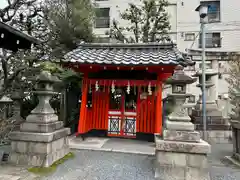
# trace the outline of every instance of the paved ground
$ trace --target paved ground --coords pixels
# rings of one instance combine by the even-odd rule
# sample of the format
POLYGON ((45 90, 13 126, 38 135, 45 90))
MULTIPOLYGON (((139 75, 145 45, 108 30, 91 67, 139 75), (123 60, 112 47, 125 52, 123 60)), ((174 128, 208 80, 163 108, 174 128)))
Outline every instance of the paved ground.
POLYGON ((99 138, 95 137, 91 138, 87 138, 83 141, 79 138, 74 137, 69 139, 71 140, 69 142, 70 148, 74 149, 97 150, 103 151, 120 152, 148 155, 154 155, 155 153, 155 147, 154 143, 150 142, 141 141, 130 139, 110 138, 99 138))
MULTIPOLYGON (((76 151, 77 158, 70 161, 63 165, 64 166, 59 167, 58 171, 51 176, 40 180, 55 180, 59 179, 64 180, 66 179, 71 180, 114 180, 122 179, 141 180, 154 180, 154 157, 145 155, 136 155, 119 153, 109 152, 105 152, 81 150, 82 151, 76 151)), ((212 180, 240 180, 240 168, 235 166, 223 157, 231 155, 232 149, 232 144, 217 144, 212 146, 212 153, 209 157, 209 162, 211 166, 210 174, 212 180)))
POLYGON ((240 180, 240 167, 238 167, 234 165, 223 157, 227 156, 231 156, 232 154, 232 144, 214 144, 216 145, 212 145, 212 153, 209 158, 209 163, 212 167, 211 168, 211 172, 212 180, 240 180))
MULTIPOLYGON (((88 150, 75 150, 74 152, 76 156, 75 158, 66 162, 58 167, 57 171, 53 174, 47 177, 36 178, 35 176, 30 177, 26 170, 19 168, 18 169, 4 166, 0 167, 0 174, 11 175, 13 176, 6 179, 9 180, 19 180, 19 176, 23 180, 121 180, 154 180, 154 157, 152 156, 146 155, 128 154, 112 152, 90 151, 88 150)), ((212 167, 210 168, 212 180, 240 180, 240 168, 235 166, 228 161, 223 158, 226 156, 231 156, 232 148, 232 144, 219 144, 217 145, 212 145, 212 153, 209 158, 209 162, 212 167)), ((5 179, 1 179, 0 175, 0 180, 7 180, 5 179)))
POLYGON ((82 150, 75 152, 76 158, 68 161, 58 168, 58 170, 52 175, 48 177, 40 179, 43 180, 154 180, 154 168, 153 170, 154 156, 140 155, 129 154, 110 152, 106 152, 94 151, 82 150))

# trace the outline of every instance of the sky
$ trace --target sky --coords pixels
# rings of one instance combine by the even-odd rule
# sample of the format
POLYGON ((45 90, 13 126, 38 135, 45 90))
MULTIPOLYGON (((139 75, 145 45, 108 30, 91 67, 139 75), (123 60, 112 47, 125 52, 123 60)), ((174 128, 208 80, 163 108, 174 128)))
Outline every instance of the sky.
POLYGON ((5 0, 0 0, 0 9, 5 7, 7 5, 7 1, 5 0))

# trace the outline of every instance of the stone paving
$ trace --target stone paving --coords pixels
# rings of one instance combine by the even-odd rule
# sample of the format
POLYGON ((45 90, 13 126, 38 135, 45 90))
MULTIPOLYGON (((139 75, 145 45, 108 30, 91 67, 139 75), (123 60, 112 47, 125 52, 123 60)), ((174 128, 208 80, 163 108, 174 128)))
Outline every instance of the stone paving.
POLYGON ((211 180, 239 180, 240 178, 240 167, 238 167, 233 164, 225 158, 223 157, 227 156, 231 156, 232 152, 232 144, 213 144, 212 147, 212 152, 210 156, 209 157, 209 163, 212 167, 211 168, 211 180))
POLYGON ((86 150, 82 150, 80 151, 76 151, 75 154, 76 155, 75 159, 68 161, 58 168, 58 169, 52 176, 42 178, 41 180, 154 180, 154 171, 153 167, 154 161, 154 156, 141 155, 129 154, 110 152, 90 151, 86 150))
POLYGON ((87 138, 83 141, 82 142, 81 138, 71 137, 69 143, 70 148, 75 149, 82 150, 94 150, 103 151, 120 152, 137 154, 150 155, 154 155, 155 153, 155 144, 151 142, 141 141, 130 139, 110 138, 99 138, 95 137, 91 138, 87 138))
MULTIPOLYGON (((57 171, 53 174, 46 177, 42 177, 40 178, 34 175, 27 172, 25 168, 2 165, 0 168, 0 180, 121 180, 154 180, 154 157, 149 155, 143 155, 122 153, 112 152, 107 152, 84 150, 74 150, 76 157, 66 162, 58 167, 57 171), (4 175, 6 179, 4 179, 4 175)), ((236 167, 228 161, 223 158, 226 156, 231 156, 232 146, 231 144, 217 144, 212 146, 212 153, 209 158, 209 162, 212 167, 210 168, 211 174, 211 180, 240 180, 240 167, 236 167)))

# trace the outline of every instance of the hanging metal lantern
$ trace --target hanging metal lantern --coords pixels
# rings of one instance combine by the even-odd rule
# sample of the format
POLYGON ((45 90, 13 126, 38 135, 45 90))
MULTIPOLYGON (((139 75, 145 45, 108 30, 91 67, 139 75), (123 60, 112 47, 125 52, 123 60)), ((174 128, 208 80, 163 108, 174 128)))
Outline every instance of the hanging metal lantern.
POLYGON ((99 89, 98 81, 96 81, 95 86, 96 91, 100 90, 99 89))
POLYGON ((114 81, 112 81, 111 90, 112 93, 116 92, 115 91, 115 86, 114 81))
POLYGON ((128 81, 127 89, 127 93, 130 94, 130 83, 128 81))
POLYGON ((151 95, 152 95, 151 82, 150 82, 148 86, 148 94, 151 95))

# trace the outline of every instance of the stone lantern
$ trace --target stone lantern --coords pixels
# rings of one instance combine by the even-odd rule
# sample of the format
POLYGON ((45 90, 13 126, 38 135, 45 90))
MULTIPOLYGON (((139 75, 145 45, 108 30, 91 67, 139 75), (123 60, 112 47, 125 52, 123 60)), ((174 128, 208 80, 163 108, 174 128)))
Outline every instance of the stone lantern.
POLYGON ((53 90, 53 84, 59 81, 56 77, 52 76, 48 71, 44 71, 36 78, 37 84, 37 89, 34 93, 38 95, 39 102, 37 106, 26 119, 26 120, 22 125, 21 123, 20 131, 15 131, 9 134, 9 138, 13 141, 11 142, 12 152, 10 158, 10 162, 17 164, 36 166, 47 167, 51 166, 54 162, 63 157, 69 152, 68 140, 68 136, 70 133, 70 128, 63 128, 63 121, 58 121, 58 117, 55 113, 49 102, 53 94, 57 94, 53 90))
MULTIPOLYGON (((195 79, 189 76, 185 75, 182 67, 178 66, 175 71, 174 75, 166 81, 166 83, 171 85, 172 87, 172 93, 167 96, 171 98, 172 98, 174 102, 173 110, 171 114, 168 117, 166 123, 166 131, 165 129, 163 138, 167 140, 174 138, 168 135, 171 135, 172 130, 188 130, 193 131, 194 129, 194 125, 190 122, 191 118, 189 117, 187 109, 184 105, 187 98, 191 96, 190 94, 186 94, 186 90, 187 84, 191 84, 195 82, 197 79, 195 79)), ((195 140, 200 140, 200 137, 198 133, 195 133, 196 136, 183 136, 186 138, 188 137, 190 141, 194 140, 192 138, 196 138, 195 140)), ((184 141, 189 141, 186 139, 184 139, 184 141)), ((182 134, 185 131, 181 131, 182 134)))
MULTIPOLYGON (((206 73, 206 85, 205 83, 206 91, 206 100, 205 104, 206 108, 206 119, 207 141, 213 143, 228 143, 230 139, 232 132, 231 132, 229 123, 228 118, 224 118, 222 113, 219 109, 215 98, 215 90, 216 92, 214 81, 213 83, 212 77, 216 75, 218 73, 216 70, 212 69, 207 69, 205 75, 206 73)), ((204 130, 203 127, 203 120, 202 99, 202 95, 200 95, 196 105, 195 106, 192 112, 192 116, 191 117, 193 122, 196 126, 196 130, 200 131, 202 135, 204 130)), ((201 89, 202 89, 202 72, 198 71, 194 76, 199 78, 199 84, 196 85, 201 89)))
POLYGON ((208 170, 207 155, 210 151, 210 146, 206 141, 201 140, 200 133, 195 131, 194 125, 191 121, 191 119, 188 114, 187 108, 185 106, 186 97, 190 97, 190 94, 186 94, 186 86, 196 81, 197 80, 189 76, 185 75, 182 67, 178 66, 175 71, 173 76, 165 82, 172 85, 172 93, 167 96, 171 97, 175 102, 173 108, 173 112, 168 116, 166 122, 166 126, 163 132, 163 137, 158 136, 157 135, 155 139, 156 143, 156 157, 157 161, 156 174, 156 178, 160 180, 171 179, 176 179, 187 180, 191 179, 198 180, 209 180, 210 178, 208 170))

